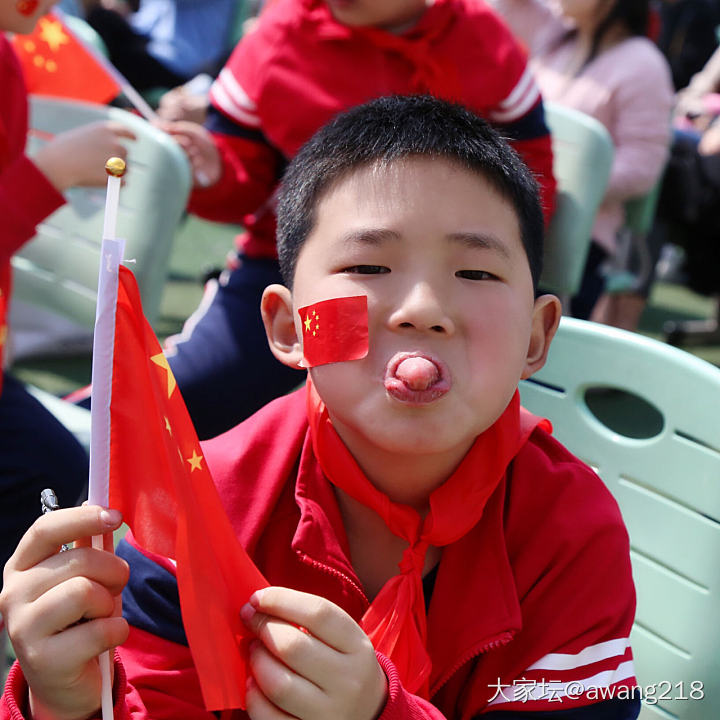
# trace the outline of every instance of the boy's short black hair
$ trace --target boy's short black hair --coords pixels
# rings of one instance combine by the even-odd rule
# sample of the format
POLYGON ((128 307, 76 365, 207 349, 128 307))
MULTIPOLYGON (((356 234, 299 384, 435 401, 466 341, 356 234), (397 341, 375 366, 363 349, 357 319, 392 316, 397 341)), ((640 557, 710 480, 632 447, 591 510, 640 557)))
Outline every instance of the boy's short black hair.
POLYGON ((482 176, 514 207, 519 221, 521 235, 536 290, 542 266, 544 222, 536 183, 530 171, 512 148, 483 120, 462 106, 428 96, 392 96, 377 99, 344 112, 318 131, 300 150, 287 169, 279 192, 277 214, 277 236, 280 267, 285 282, 291 289, 298 256, 304 242, 314 226, 316 206, 323 192, 351 170, 378 162, 386 163, 409 157, 432 157, 446 159, 482 176))

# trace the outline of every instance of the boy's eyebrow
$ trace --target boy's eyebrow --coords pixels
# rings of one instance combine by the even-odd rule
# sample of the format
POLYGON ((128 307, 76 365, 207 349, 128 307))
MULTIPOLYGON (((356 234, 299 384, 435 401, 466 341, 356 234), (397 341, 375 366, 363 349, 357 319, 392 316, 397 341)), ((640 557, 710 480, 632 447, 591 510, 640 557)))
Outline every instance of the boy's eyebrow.
POLYGON ((342 236, 343 242, 347 244, 364 244, 376 246, 388 241, 396 241, 401 239, 400 234, 392 230, 379 228, 378 229, 368 228, 349 231, 342 236))
MULTIPOLYGON (((509 259, 511 255, 506 244, 493 234, 476 232, 458 232, 447 235, 446 239, 454 243, 460 244, 471 249, 479 249, 495 251, 509 259)), ((347 244, 355 243, 376 246, 388 241, 397 241, 401 239, 401 234, 392 230, 380 228, 369 228, 349 231, 342 236, 342 240, 347 244)))
POLYGON ((450 241, 461 244, 472 249, 477 249, 492 250, 498 252, 506 258, 510 259, 510 253, 506 244, 501 241, 498 237, 492 234, 471 232, 461 232, 459 233, 453 233, 447 236, 450 241))

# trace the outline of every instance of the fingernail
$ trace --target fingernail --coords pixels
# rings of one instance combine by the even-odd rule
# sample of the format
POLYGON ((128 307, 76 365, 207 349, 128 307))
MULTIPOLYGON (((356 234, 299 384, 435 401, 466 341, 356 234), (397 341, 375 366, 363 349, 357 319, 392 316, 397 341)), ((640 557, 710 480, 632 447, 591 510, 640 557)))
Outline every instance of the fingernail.
POLYGON ((250 603, 246 603, 246 604, 242 606, 239 613, 241 618, 244 623, 248 623, 252 618, 255 614, 255 610, 250 603))
POLYGON ((249 603, 256 608, 260 605, 263 596, 265 592, 266 588, 263 588, 256 591, 251 595, 249 599, 249 603))
POLYGON ((100 513, 100 518, 103 523, 108 527, 117 527, 122 521, 122 517, 121 513, 117 510, 113 509, 102 509, 100 513))

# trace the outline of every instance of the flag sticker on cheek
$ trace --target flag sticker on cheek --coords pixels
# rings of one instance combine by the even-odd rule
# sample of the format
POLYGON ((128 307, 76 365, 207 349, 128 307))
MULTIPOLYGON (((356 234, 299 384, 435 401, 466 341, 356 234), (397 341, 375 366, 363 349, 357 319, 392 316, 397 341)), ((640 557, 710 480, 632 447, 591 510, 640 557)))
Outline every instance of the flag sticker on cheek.
POLYGON ((298 309, 302 326, 303 354, 302 367, 309 367, 364 358, 368 352, 368 313, 366 296, 355 296, 329 299, 298 309))

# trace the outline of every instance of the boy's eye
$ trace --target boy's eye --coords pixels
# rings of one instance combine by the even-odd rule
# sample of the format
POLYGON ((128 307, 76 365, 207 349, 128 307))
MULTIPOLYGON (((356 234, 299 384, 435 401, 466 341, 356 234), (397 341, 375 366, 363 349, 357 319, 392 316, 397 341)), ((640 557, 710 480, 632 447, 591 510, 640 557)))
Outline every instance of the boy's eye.
POLYGON ((384 266, 374 265, 355 265, 343 269, 341 272, 355 274, 382 274, 389 273, 390 269, 384 266))
POLYGON ((498 277, 486 271, 478 270, 460 270, 455 273, 455 276, 460 278, 478 281, 485 280, 494 280, 498 277))

